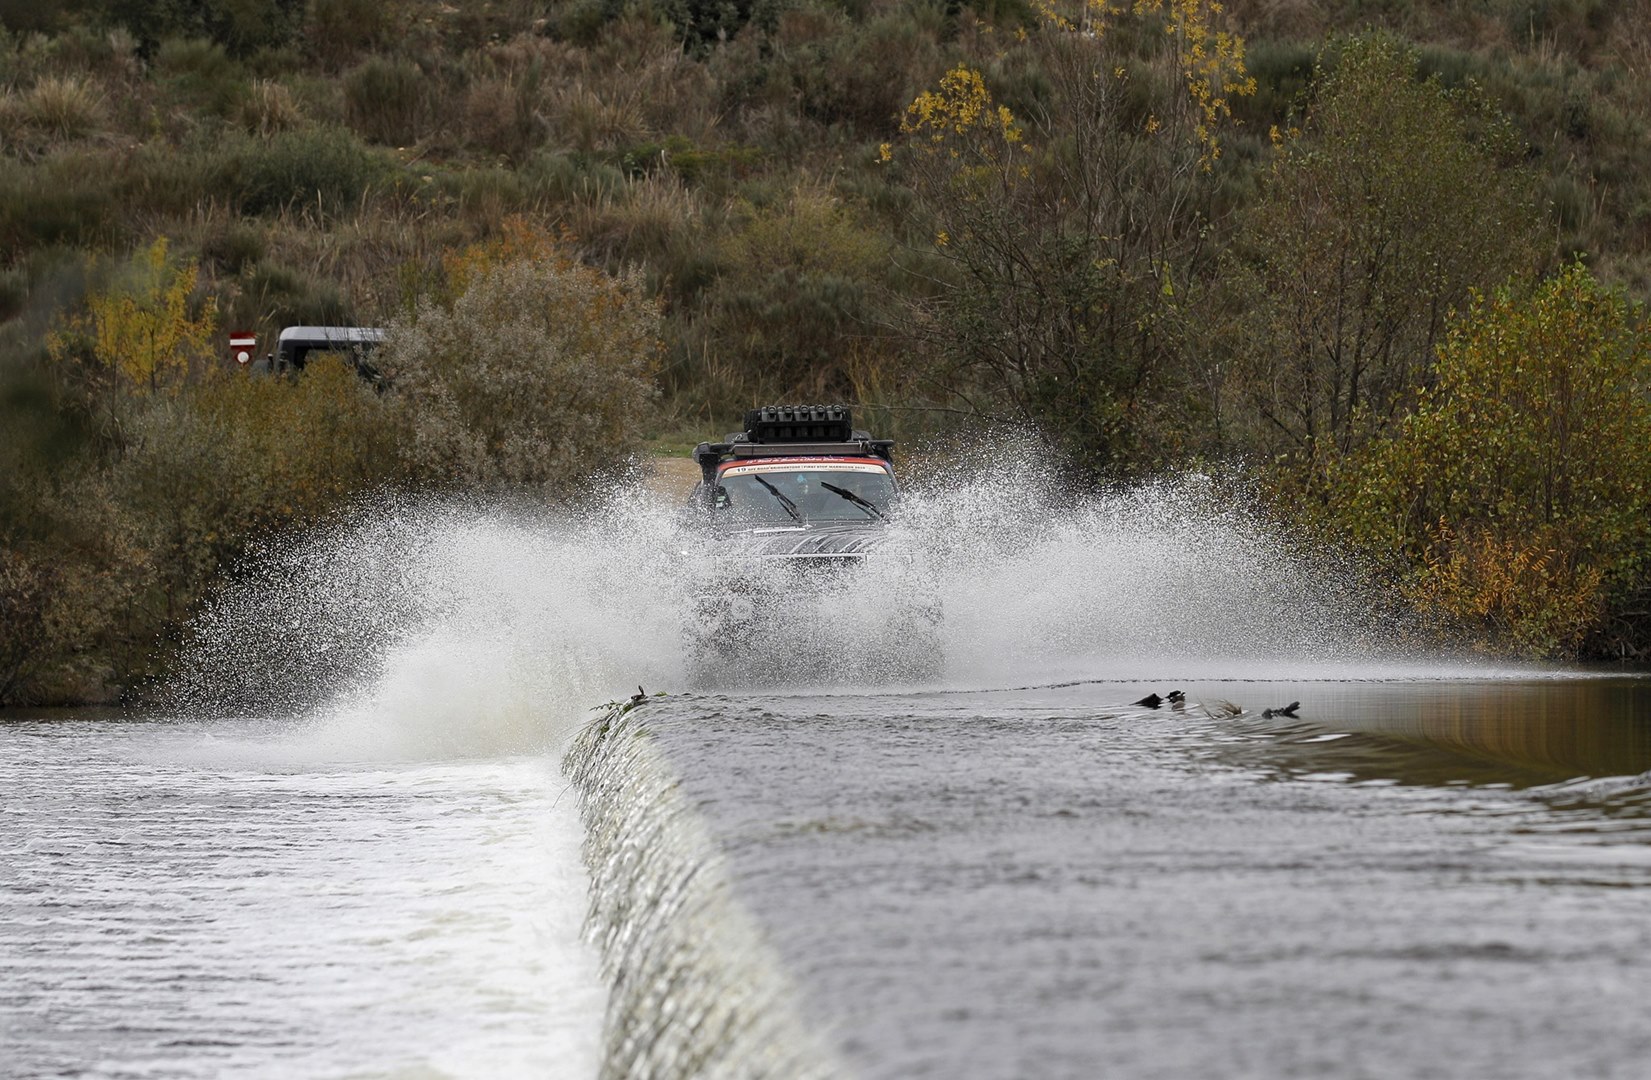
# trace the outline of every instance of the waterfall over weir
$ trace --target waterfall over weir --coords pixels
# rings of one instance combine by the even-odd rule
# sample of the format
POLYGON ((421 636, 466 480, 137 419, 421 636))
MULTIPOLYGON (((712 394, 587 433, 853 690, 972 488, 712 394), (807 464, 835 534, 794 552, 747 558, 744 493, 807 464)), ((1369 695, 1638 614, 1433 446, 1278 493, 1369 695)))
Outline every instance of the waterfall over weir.
POLYGON ((694 808, 682 799, 670 767, 637 724, 646 702, 634 707, 614 706, 586 728, 567 755, 564 767, 579 789, 587 828, 586 859, 593 879, 589 931, 600 946, 610 995, 603 1077, 794 1078, 798 1080, 834 1080, 845 1075, 795 1013, 789 981, 761 933, 733 897, 721 857, 694 808))

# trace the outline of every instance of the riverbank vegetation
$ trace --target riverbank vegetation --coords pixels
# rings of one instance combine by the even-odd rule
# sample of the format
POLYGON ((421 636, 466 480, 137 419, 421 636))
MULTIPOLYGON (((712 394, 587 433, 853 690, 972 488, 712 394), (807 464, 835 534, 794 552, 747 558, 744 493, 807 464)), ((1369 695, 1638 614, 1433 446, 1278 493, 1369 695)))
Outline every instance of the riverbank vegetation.
POLYGON ((1083 485, 1196 469, 1243 477, 1283 523, 1354 550, 1445 633, 1519 655, 1643 658, 1651 645, 1646 487, 1651 481, 1651 347, 1640 306, 1651 283, 1651 10, 1648 0, 1292 5, 1155 0, 1119 5, 1057 0, 794 0, 732 5, 686 0, 247 0, 0 3, 0 702, 105 698, 162 671, 187 617, 248 548, 382 487, 568 491, 568 482, 664 433, 717 431, 760 400, 851 400, 890 433, 916 439, 980 417, 1037 430, 1083 485), (251 376, 228 358, 228 331, 255 330, 265 351, 282 325, 343 323, 392 326, 377 386, 326 360, 294 379, 251 376))

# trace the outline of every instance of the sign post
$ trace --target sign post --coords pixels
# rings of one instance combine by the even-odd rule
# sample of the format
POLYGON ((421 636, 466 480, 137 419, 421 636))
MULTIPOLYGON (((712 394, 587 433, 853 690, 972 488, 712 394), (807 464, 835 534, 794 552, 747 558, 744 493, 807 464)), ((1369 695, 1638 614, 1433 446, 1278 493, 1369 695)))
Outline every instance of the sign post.
POLYGON ((257 339, 255 334, 245 331, 232 331, 229 339, 231 356, 240 365, 244 367, 250 363, 256 350, 257 339))

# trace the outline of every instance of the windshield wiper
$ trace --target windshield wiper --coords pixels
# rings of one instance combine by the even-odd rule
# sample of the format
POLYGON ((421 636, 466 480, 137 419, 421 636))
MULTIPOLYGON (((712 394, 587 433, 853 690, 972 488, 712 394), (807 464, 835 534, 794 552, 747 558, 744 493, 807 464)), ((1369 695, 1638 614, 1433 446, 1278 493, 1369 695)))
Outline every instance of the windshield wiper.
POLYGON ((836 494, 868 512, 868 516, 882 519, 886 515, 875 504, 850 490, 822 481, 819 486, 836 494))
POLYGON ((772 493, 793 520, 799 524, 803 524, 803 518, 798 509, 797 504, 773 485, 758 475, 753 474, 751 477, 772 493))

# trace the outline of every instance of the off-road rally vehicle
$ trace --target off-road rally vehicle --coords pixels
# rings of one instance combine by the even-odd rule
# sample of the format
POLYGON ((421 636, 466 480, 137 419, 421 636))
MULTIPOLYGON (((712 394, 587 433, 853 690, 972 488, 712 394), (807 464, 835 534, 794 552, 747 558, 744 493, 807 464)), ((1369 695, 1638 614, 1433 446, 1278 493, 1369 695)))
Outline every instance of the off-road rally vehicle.
POLYGON ((689 499, 685 519, 694 550, 693 595, 685 606, 684 638, 690 674, 702 683, 757 682, 841 682, 848 678, 930 678, 941 667, 939 595, 908 532, 897 528, 900 494, 893 465, 893 442, 855 429, 847 406, 772 406, 748 411, 744 430, 698 446, 692 454, 702 474, 689 499))

